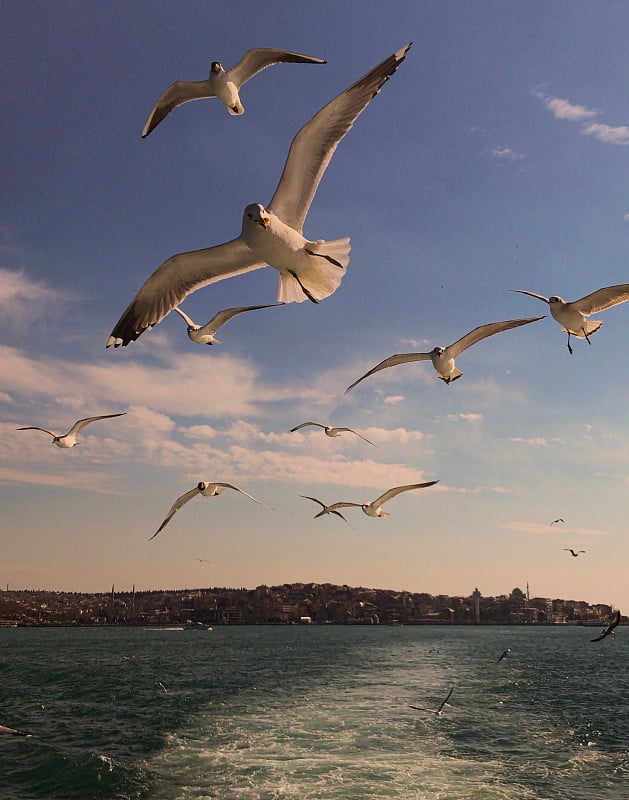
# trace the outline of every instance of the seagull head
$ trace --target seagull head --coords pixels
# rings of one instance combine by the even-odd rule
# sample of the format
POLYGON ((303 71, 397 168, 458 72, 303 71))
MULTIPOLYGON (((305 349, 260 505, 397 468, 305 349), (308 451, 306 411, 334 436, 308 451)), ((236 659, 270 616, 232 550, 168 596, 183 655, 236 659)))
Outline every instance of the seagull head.
POLYGON ((202 481, 198 483, 197 488, 200 492, 204 491, 208 488, 210 484, 208 482, 202 481))
POLYGON ((432 353, 437 356, 443 355, 444 351, 445 352, 446 348, 442 346, 437 346, 433 348, 432 353))
POLYGON ((210 72, 215 75, 225 71, 221 63, 217 61, 215 61, 211 63, 210 72))
POLYGON ((261 204, 250 204, 245 208, 243 219, 243 227, 252 224, 258 225, 264 229, 268 229, 270 222, 270 215, 261 204))
POLYGON ((565 302, 560 296, 552 296, 548 298, 548 301, 549 305, 557 304, 561 304, 565 302))

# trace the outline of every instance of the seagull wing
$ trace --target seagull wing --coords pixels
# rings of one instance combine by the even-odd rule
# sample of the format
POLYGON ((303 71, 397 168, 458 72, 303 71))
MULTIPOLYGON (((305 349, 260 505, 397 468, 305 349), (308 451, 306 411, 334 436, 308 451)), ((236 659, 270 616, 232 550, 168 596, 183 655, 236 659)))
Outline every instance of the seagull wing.
POLYGON ((325 64, 325 60, 298 53, 272 48, 257 48, 248 50, 238 63, 228 71, 228 78, 232 80, 238 88, 260 71, 267 67, 277 63, 302 63, 325 64))
POLYGON ((621 284, 600 289, 570 304, 575 309, 586 316, 606 309, 629 300, 629 284, 621 284))
POLYGON ((225 488, 229 488, 236 491, 241 493, 257 503, 273 511, 273 509, 260 500, 247 493, 247 492, 239 488, 234 485, 228 483, 214 482, 214 485, 225 488))
POLYGON ((471 331, 451 345, 447 349, 449 354, 454 358, 465 350, 484 339, 501 332, 537 321, 545 317, 541 317, 525 318, 492 323, 480 326, 471 331))
POLYGON ((333 512, 341 508, 358 507, 362 507, 362 504, 353 502, 348 502, 343 501, 334 503, 327 507, 329 511, 333 512))
POLYGON ((172 518, 177 511, 186 503, 201 492, 198 487, 194 487, 193 489, 179 497, 172 506, 156 533, 148 539, 151 540, 157 536, 164 528, 172 518))
POLYGON ((410 708, 417 710, 419 710, 431 713, 437 713, 437 711, 435 710, 423 707, 419 707, 414 705, 409 705, 410 708))
POLYGON ((533 292, 525 290, 513 289, 509 291, 520 293, 534 297, 547 303, 549 303, 549 298, 543 295, 533 292))
POLYGON ((146 329, 154 326, 189 294, 208 284, 265 266, 264 262, 260 262, 240 237, 220 245, 176 255, 165 261, 145 282, 114 328, 106 346, 125 346, 139 337, 146 329))
POLYGON ((22 731, 18 729, 14 729, 4 725, 0 725, 0 733, 2 733, 19 736, 28 737, 32 736, 32 734, 22 731))
POLYGON ((408 353, 404 354, 396 354, 388 357, 358 379, 345 390, 344 394, 346 394, 363 380, 373 374, 386 368, 409 362, 430 360, 432 354, 428 353, 408 353))
POLYGON ((68 430, 68 435, 75 434, 79 433, 85 426, 95 421, 110 418, 121 416, 126 414, 126 412, 121 412, 119 413, 96 416, 82 419, 75 422, 69 432, 68 430))
POLYGON ((310 426, 316 426, 321 428, 325 428, 326 426, 322 424, 316 422, 308 421, 309 422, 304 422, 290 430, 289 432, 294 432, 305 427, 310 426))
POLYGON ((177 306, 172 309, 176 312, 182 317, 189 327, 196 328, 197 324, 184 312, 177 306))
POLYGON ((187 102, 215 96, 209 88, 209 83, 206 79, 201 81, 178 81, 172 84, 160 95, 146 121, 141 136, 145 139, 154 129, 174 108, 187 102))
POLYGON ((448 694, 441 704, 438 709, 438 712, 441 711, 448 701, 451 696, 453 692, 453 687, 452 687, 449 692, 448 694))
POLYGON ((389 78, 403 61, 411 43, 390 56, 330 102, 305 124, 293 139, 280 181, 268 208, 286 224, 300 231, 320 181, 339 143, 348 132, 356 119, 389 78))
POLYGON ((399 494, 410 490, 428 487, 440 482, 437 480, 432 481, 409 485, 402 486, 391 488, 371 503, 372 506, 380 506, 399 494))
POLYGON ((617 610, 615 617, 613 621, 609 626, 608 630, 609 630, 610 633, 615 627, 619 625, 621 618, 621 614, 620 610, 617 610))
POLYGON ((320 505, 323 509, 327 508, 325 504, 321 501, 314 497, 301 495, 299 496, 305 499, 308 499, 320 505))
POLYGON ((343 432, 343 431, 352 433, 371 445, 376 446, 375 444, 366 438, 356 431, 347 427, 339 427, 341 428, 336 428, 336 430, 343 432))
POLYGON ((274 303, 272 304, 257 305, 231 308, 220 311, 205 325, 200 328, 199 332, 205 334, 214 334, 225 324, 234 317, 242 313, 254 310, 283 305, 283 303, 274 303))
POLYGON ((51 431, 50 430, 39 427, 34 426, 31 426, 27 427, 22 427, 15 430, 21 431, 24 430, 37 430, 45 432, 53 437, 53 438, 57 436, 58 435, 51 431))

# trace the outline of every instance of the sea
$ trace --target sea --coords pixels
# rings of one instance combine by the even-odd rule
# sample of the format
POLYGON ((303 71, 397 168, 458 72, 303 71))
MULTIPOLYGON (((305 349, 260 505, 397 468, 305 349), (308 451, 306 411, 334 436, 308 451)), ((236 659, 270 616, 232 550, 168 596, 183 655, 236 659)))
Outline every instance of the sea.
POLYGON ((629 629, 620 627, 602 642, 590 642, 599 629, 561 626, 218 626, 210 630, 150 630, 139 628, 0 628, 0 724, 29 731, 29 738, 0 734, 0 799, 13 800, 368 800, 379 798, 402 800, 625 800, 629 797, 629 629), (452 694, 441 716, 409 706, 437 709, 452 687, 452 694))

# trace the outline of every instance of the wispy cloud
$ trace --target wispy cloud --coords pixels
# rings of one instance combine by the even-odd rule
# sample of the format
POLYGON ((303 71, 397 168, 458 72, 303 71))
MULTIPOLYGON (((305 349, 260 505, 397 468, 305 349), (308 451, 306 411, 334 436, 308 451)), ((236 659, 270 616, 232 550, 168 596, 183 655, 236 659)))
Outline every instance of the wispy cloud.
POLYGON ((508 147, 498 146, 494 146, 490 151, 491 155, 495 158, 506 160, 513 162, 525 159, 525 155, 508 147))
POLYGON ((468 413, 461 412, 457 413, 451 413, 446 415, 445 419, 449 421, 479 422, 483 420, 483 415, 478 413, 468 413))
POLYGON ((11 324, 20 324, 44 312, 48 306, 70 299, 70 295, 29 277, 25 270, 12 270, 0 267, 0 319, 11 324))
POLYGON ((598 116, 600 112, 582 105, 574 104, 566 99, 548 96, 536 90, 533 94, 540 99, 556 118, 573 122, 581 123, 581 133, 588 136, 592 136, 605 143, 616 145, 629 145, 629 125, 613 126, 599 122, 586 122, 598 116))

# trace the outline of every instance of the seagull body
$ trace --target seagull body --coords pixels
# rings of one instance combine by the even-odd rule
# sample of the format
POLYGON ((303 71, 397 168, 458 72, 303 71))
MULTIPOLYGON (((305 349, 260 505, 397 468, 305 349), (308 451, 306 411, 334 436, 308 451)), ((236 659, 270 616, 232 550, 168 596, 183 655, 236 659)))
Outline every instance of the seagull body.
POLYGON ((190 500, 200 494, 205 497, 214 497, 219 495, 227 488, 237 491, 248 497, 252 500, 268 508, 264 503, 241 489, 229 483, 215 482, 211 483, 202 481, 193 489, 179 497, 175 502, 157 531, 149 540, 155 538, 164 528, 181 507, 190 500))
POLYGON ((396 354, 385 359, 353 383, 345 391, 345 395, 364 379, 383 369, 405 363, 417 361, 431 361, 439 379, 443 380, 447 385, 461 377, 462 373, 455 365, 455 358, 466 349, 486 338, 501 332, 540 320, 544 316, 491 323, 477 327, 455 342, 447 347, 437 346, 429 352, 417 353, 396 354))
POLYGON ((308 499, 318 504, 322 507, 321 511, 315 515, 314 519, 318 518, 326 514, 332 514, 339 517, 352 527, 347 518, 337 509, 357 505, 343 502, 327 505, 315 497, 300 495, 303 499, 308 499))
POLYGON ((617 611, 612 622, 603 630, 599 636, 591 640, 591 642, 596 642, 601 640, 605 638, 610 635, 614 635, 614 628, 620 623, 621 615, 620 609, 617 611))
POLYGON ((563 548, 563 550, 564 550, 571 553, 573 557, 577 557, 581 553, 585 554, 587 552, 584 550, 580 550, 576 551, 570 548, 563 548))
POLYGON ((511 650, 510 648, 507 648, 500 656, 497 661, 496 663, 498 663, 502 660, 508 656, 511 650))
POLYGON ((97 416, 78 420, 66 434, 56 434, 50 430, 39 427, 32 426, 19 428, 15 430, 37 430, 42 431, 52 436, 52 443, 61 448, 67 449, 78 445, 77 437, 80 431, 87 425, 95 421, 124 415, 127 412, 97 416))
POLYGON ((338 145, 363 110, 405 58, 410 44, 390 56, 330 102, 305 124, 292 141, 282 175, 274 195, 267 207, 255 202, 245 208, 240 236, 226 243, 201 250, 175 255, 166 261, 149 277, 115 326, 106 346, 125 346, 157 323, 190 293, 208 284, 269 265, 278 270, 280 276, 277 300, 283 302, 301 302, 307 299, 315 303, 332 294, 340 284, 349 262, 350 242, 349 237, 331 241, 308 241, 302 234, 304 222, 321 179, 338 145))
POLYGON ((424 711, 435 714, 437 716, 443 716, 443 709, 453 692, 453 686, 446 697, 437 709, 433 709, 421 707, 418 707, 414 705, 409 705, 412 709, 424 711))
POLYGON ((334 504, 333 508, 346 507, 360 507, 367 516, 374 517, 383 517, 390 514, 382 509, 382 505, 401 493, 407 491, 432 486, 440 481, 436 480, 417 484, 407 485, 391 488, 373 501, 361 504, 348 502, 338 503, 334 504))
POLYGON ((307 426, 315 426, 323 429, 326 435, 333 438, 340 436, 344 432, 349 432, 354 434, 373 446, 377 446, 373 443, 354 430, 347 427, 334 427, 315 422, 309 421, 300 424, 289 431, 290 433, 295 432, 307 426))
POLYGON ((230 70, 226 71, 220 62, 212 61, 208 78, 200 81, 178 81, 172 84, 161 94, 149 115, 142 132, 142 138, 146 138, 157 125, 175 108, 189 101, 215 97, 222 101, 231 115, 241 115, 245 111, 239 96, 240 87, 261 70, 276 63, 301 63, 324 64, 325 60, 293 52, 269 48, 257 48, 247 51, 241 60, 230 70))
POLYGON ((202 326, 196 323, 184 312, 178 306, 173 309, 184 319, 187 324, 187 331, 189 339, 194 342, 200 344, 212 345, 222 343, 214 336, 219 329, 235 316, 245 312, 276 306, 281 304, 270 304, 249 306, 230 308, 217 312, 209 322, 202 326))
POLYGON ((593 314, 629 300, 629 283, 602 288, 576 301, 568 302, 558 296, 547 297, 534 292, 516 289, 512 291, 532 296, 548 304, 553 318, 562 326, 562 330, 567 333, 568 337, 567 345, 569 352, 573 353, 570 341, 571 336, 584 339, 591 344, 589 337, 598 331, 603 324, 603 320, 590 320, 586 318, 593 314))
POLYGON ((18 736, 29 737, 33 735, 29 733, 22 731, 18 729, 14 729, 0 724, 0 733, 18 736))

